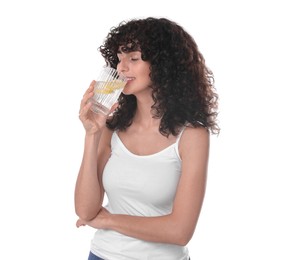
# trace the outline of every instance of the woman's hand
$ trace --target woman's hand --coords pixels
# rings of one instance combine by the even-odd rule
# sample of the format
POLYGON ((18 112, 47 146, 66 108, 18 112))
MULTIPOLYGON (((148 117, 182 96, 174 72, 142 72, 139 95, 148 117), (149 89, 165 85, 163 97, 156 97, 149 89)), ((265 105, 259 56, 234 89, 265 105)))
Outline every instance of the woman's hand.
MULTIPOLYGON (((95 113, 89 109, 92 107, 92 102, 90 102, 90 98, 94 95, 94 91, 95 81, 92 81, 89 87, 86 91, 82 98, 80 106, 79 117, 85 129, 87 134, 93 134, 98 131, 103 129, 103 126, 104 128, 106 122, 107 116, 100 114, 95 113)), ((116 103, 111 109, 110 112, 111 113, 116 109, 117 105, 116 103)))
POLYGON ((95 218, 89 221, 85 221, 81 219, 78 219, 76 223, 77 228, 78 227, 87 225, 97 229, 106 229, 107 227, 107 222, 109 218, 111 215, 103 206, 95 218))
POLYGON ((90 102, 90 98, 94 95, 94 89, 95 81, 92 81, 89 87, 86 91, 81 101, 79 114, 79 118, 81 121, 85 129, 87 134, 92 134, 101 129, 104 127, 106 121, 106 117, 103 115, 94 113, 94 112, 90 110, 91 106, 92 106, 92 102, 90 102))

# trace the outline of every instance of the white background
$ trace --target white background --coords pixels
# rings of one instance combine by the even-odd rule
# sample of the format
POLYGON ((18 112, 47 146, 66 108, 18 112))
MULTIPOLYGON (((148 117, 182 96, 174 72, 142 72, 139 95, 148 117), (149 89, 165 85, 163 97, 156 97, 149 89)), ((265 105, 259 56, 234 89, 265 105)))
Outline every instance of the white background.
POLYGON ((286 259, 285 244, 286 239, 285 186, 285 106, 284 102, 286 46, 285 33, 285 9, 282 5, 283 0, 259 1, 204 1, 129 1, 40 0, 12 1, 0 1, 0 210, 0 259, 27 259, 31 260, 86 259, 94 230, 88 227, 77 229, 75 225, 76 218, 73 205, 74 186, 82 154, 84 131, 78 117, 79 104, 84 91, 95 77, 98 68, 103 65, 103 60, 97 50, 111 27, 126 19, 152 16, 169 18, 183 26, 195 39, 209 66, 215 74, 217 91, 220 95, 220 123, 222 130, 219 137, 213 137, 209 167, 208 189, 200 219, 194 236, 189 244, 192 260, 251 260, 286 259))

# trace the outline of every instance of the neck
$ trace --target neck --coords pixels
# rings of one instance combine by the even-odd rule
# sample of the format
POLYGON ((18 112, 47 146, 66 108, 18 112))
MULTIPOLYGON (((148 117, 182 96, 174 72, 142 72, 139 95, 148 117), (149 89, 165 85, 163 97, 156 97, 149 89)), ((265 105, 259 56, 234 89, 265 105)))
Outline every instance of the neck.
POLYGON ((153 99, 151 98, 147 99, 137 99, 137 108, 133 121, 133 123, 140 127, 145 129, 149 129, 155 127, 157 130, 160 124, 160 119, 154 118, 151 111, 151 108, 154 103, 153 99))

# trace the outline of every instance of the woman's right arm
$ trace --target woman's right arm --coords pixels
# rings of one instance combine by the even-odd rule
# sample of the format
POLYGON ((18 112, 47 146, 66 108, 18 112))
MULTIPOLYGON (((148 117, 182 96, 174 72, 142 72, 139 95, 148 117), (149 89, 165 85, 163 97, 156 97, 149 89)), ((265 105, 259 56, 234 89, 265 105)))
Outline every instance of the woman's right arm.
POLYGON ((82 99, 80 109, 80 113, 79 117, 82 122, 86 132, 85 137, 83 156, 75 187, 75 211, 79 218, 85 220, 90 220, 94 218, 102 207, 104 192, 102 181, 102 173, 105 165, 110 155, 110 140, 112 132, 106 128, 105 124, 106 120, 105 116, 93 113, 90 109, 91 104, 88 101, 93 94, 94 84, 94 80, 88 89, 85 93, 82 99))

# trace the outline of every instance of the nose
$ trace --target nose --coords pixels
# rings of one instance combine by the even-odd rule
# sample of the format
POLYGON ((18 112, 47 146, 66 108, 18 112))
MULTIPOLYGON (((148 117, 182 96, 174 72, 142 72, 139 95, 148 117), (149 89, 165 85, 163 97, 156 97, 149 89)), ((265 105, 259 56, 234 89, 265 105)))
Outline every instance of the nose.
POLYGON ((123 73, 128 71, 128 66, 126 61, 124 60, 126 59, 122 59, 117 65, 117 70, 119 73, 123 73))

